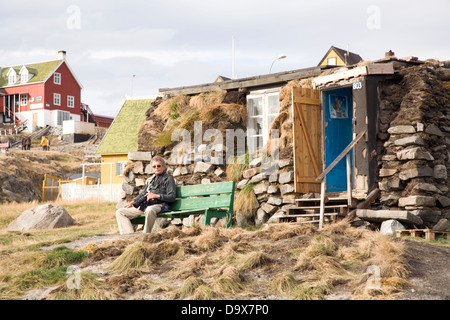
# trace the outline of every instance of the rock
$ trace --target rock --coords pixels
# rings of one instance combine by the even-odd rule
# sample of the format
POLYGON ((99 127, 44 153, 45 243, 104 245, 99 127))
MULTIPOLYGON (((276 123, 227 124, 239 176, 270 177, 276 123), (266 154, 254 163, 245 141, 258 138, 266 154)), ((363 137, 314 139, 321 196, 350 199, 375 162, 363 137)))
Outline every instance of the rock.
POLYGON ((392 220, 387 220, 382 222, 380 229, 380 233, 384 235, 393 236, 397 230, 405 230, 405 228, 401 223, 396 220, 390 219, 392 220))
POLYGON ((294 173, 293 171, 290 171, 286 172, 280 173, 279 178, 279 183, 284 184, 289 183, 294 181, 294 173))
POLYGON ((21 215, 9 224, 8 230, 13 231, 38 230, 45 230, 70 226, 74 224, 74 220, 62 206, 54 206, 50 204, 44 204, 24 211, 21 215))
POLYGON ((414 206, 418 206, 433 207, 436 205, 436 201, 434 197, 429 196, 425 196, 416 195, 412 196, 400 198, 399 197, 398 203, 399 207, 414 206))
POLYGON ((435 160, 433 156, 427 151, 420 147, 416 147, 414 148, 408 149, 397 152, 397 156, 398 160, 426 160, 431 161, 435 160))
POLYGON ((255 220, 255 224, 256 226, 260 226, 268 221, 269 217, 269 215, 263 210, 258 208, 255 220))
POLYGON ((446 136, 445 135, 435 124, 431 124, 425 129, 425 133, 426 133, 439 136, 442 137, 446 136))
POLYGON ((415 136, 411 136, 400 139, 395 140, 394 143, 397 146, 405 146, 414 145, 423 146, 425 143, 423 139, 419 136, 413 135, 415 136))
POLYGON ((449 198, 445 196, 441 196, 437 197, 437 200, 440 206, 445 207, 443 208, 450 206, 450 198, 449 198))
POLYGON ((30 290, 23 295, 22 300, 44 300, 48 296, 53 293, 61 289, 63 285, 58 285, 47 288, 30 290))
POLYGON ((412 126, 406 125, 404 126, 397 126, 391 127, 388 129, 388 133, 393 134, 404 134, 415 133, 416 131, 414 127, 412 126))
POLYGON ((267 193, 272 194, 274 194, 278 192, 279 190, 279 188, 275 185, 270 185, 267 191, 267 193))
POLYGON ((270 215, 277 211, 278 209, 277 207, 272 205, 268 203, 264 203, 261 207, 261 209, 269 215, 270 215))
POLYGON ((267 192, 269 185, 269 183, 265 181, 263 181, 256 185, 253 190, 255 194, 255 195, 259 195, 264 193, 267 192))
POLYGON ((128 195, 132 195, 134 193, 135 189, 135 187, 127 183, 123 182, 122 185, 122 190, 128 195))
POLYGON ((449 231, 450 229, 450 221, 447 219, 440 219, 436 225, 432 228, 432 230, 441 231, 449 231))
POLYGON ((288 184, 285 184, 280 187, 280 191, 282 195, 294 192, 295 190, 295 189, 292 185, 288 184))
POLYGON ((379 175, 380 177, 384 177, 393 176, 397 171, 397 169, 380 169, 379 175))
POLYGON ((427 166, 424 167, 409 169, 400 172, 399 177, 402 180, 408 180, 413 178, 422 177, 430 177, 434 175, 433 169, 427 166))
POLYGON ((152 153, 150 152, 141 152, 135 151, 137 152, 129 152, 128 155, 128 160, 133 161, 151 161, 152 157, 152 153))
POLYGON ((277 183, 278 181, 278 175, 277 173, 273 173, 269 175, 268 181, 272 183, 277 183))
POLYGON ((433 170, 433 175, 435 179, 447 179, 447 169, 445 165, 436 165, 433 170))
POLYGON ((249 164, 249 168, 255 168, 261 165, 262 161, 262 158, 260 157, 258 158, 256 158, 252 160, 249 164))
POLYGON ((411 226, 415 226, 413 225, 419 226, 423 225, 423 220, 419 217, 405 210, 379 210, 361 209, 357 209, 356 213, 357 217, 363 220, 380 223, 386 220, 395 219, 402 223, 411 226))
POLYGON ((212 172, 214 168, 214 165, 210 163, 207 163, 200 161, 198 162, 197 162, 194 169, 194 173, 205 173, 212 172))
POLYGON ((133 168, 133 172, 136 174, 143 174, 144 170, 144 167, 142 161, 137 161, 136 163, 135 161, 133 168))
POLYGON ((272 205, 279 206, 283 203, 283 200, 281 198, 277 197, 269 197, 267 203, 268 203, 272 205))
POLYGON ((247 184, 249 180, 248 179, 244 179, 244 180, 239 181, 236 186, 239 190, 243 189, 247 184))
POLYGON ((255 175, 251 178, 250 183, 255 184, 256 184, 260 182, 266 178, 264 177, 266 177, 264 173, 260 173, 255 175))
POLYGON ((251 178, 260 172, 260 169, 258 168, 250 168, 252 169, 248 169, 243 172, 243 178, 245 179, 249 179, 251 178))

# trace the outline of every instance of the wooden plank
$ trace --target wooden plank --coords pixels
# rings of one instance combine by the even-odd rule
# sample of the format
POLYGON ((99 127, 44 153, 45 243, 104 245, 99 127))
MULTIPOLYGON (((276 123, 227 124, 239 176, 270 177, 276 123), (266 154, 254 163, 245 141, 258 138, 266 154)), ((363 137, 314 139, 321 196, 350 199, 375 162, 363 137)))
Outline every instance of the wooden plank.
POLYGON ((313 82, 313 87, 316 88, 317 86, 325 84, 329 82, 333 82, 345 79, 366 75, 368 74, 366 66, 359 66, 361 67, 356 67, 345 71, 332 74, 328 75, 321 76, 314 78, 313 79, 312 84, 313 82))
POLYGON ((394 67, 392 63, 373 63, 368 65, 367 66, 367 70, 368 74, 394 74, 394 67))
POLYGON ((218 194, 223 194, 230 193, 234 192, 234 181, 228 181, 226 182, 222 182, 207 184, 192 185, 182 186, 177 187, 177 197, 180 198, 196 196, 200 196, 218 194))
POLYGON ((202 197, 194 198, 188 198, 178 199, 171 205, 171 209, 174 211, 189 210, 193 209, 210 208, 218 208, 229 207, 232 199, 232 195, 225 195, 223 196, 202 197))

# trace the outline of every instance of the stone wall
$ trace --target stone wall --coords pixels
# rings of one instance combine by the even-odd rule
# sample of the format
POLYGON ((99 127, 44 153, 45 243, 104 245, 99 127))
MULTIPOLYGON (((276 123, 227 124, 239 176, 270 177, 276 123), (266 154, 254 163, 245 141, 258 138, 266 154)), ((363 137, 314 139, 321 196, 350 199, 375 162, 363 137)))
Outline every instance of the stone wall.
POLYGON ((379 96, 380 107, 379 111, 378 150, 380 202, 385 207, 392 209, 398 208, 409 211, 422 219, 424 226, 432 228, 441 218, 450 218, 450 198, 448 178, 448 171, 450 167, 450 114, 449 73, 433 63, 427 63, 422 65, 406 68, 399 72, 397 78, 385 82, 380 85, 379 96))
MULTIPOLYGON (((255 194, 259 204, 254 216, 249 223, 259 225, 267 222, 276 216, 285 214, 289 207, 293 206, 295 197, 293 182, 294 176, 292 159, 272 161, 264 164, 263 157, 253 159, 248 165, 248 169, 242 172, 242 177, 236 184, 235 198, 246 185, 253 184, 255 194)), ((173 160, 170 150, 163 155, 166 160, 167 172, 174 176, 177 186, 200 184, 228 181, 226 174, 226 165, 202 161, 198 159, 193 163, 180 164, 173 160)), ((129 157, 130 162, 123 174, 125 180, 122 185, 122 198, 118 205, 120 207, 135 197, 145 184, 146 179, 154 175, 150 164, 153 154, 149 152, 130 152, 129 157)), ((190 226, 194 223, 202 224, 201 217, 190 217, 185 219, 174 219, 171 221, 157 222, 166 226, 169 222, 176 225, 185 225, 190 226)), ((225 222, 214 219, 212 224, 225 222)), ((235 217, 239 214, 235 210, 235 217)), ((199 148, 205 148, 204 144, 199 148)))

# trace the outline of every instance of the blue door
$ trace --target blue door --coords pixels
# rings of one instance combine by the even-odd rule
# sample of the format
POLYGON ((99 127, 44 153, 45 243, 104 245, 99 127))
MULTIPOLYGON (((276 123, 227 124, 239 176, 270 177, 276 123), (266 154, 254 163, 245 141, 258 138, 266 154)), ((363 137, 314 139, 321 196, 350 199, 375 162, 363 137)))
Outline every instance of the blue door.
MULTIPOLYGON (((352 128, 353 102, 351 88, 342 88, 324 92, 324 105, 325 127, 325 148, 326 166, 328 167, 353 139, 352 128)), ((346 165, 345 156, 327 175, 326 179, 328 192, 337 192, 347 190, 346 165)), ((351 151, 351 159, 353 159, 351 151)))

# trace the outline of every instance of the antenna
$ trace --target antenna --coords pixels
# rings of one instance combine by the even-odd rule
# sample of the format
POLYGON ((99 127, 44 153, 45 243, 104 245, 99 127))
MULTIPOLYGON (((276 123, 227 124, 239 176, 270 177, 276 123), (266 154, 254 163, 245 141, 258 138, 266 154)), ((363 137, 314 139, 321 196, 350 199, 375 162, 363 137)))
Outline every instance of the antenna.
POLYGON ((231 78, 233 79, 237 78, 235 76, 235 47, 234 36, 232 36, 232 71, 231 78))

